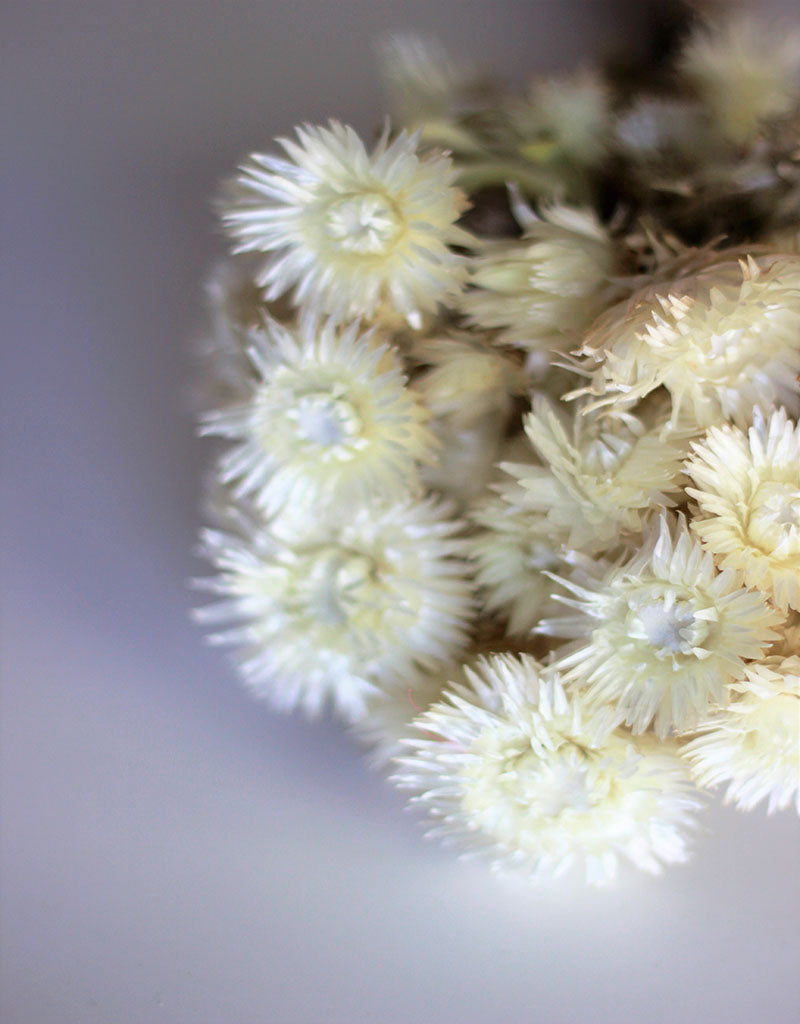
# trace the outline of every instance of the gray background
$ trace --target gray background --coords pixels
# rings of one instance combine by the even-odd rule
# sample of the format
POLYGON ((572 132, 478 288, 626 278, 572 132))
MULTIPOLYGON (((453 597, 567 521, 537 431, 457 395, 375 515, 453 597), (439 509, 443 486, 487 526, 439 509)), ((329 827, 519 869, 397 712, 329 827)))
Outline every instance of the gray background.
POLYGON ((383 107, 370 43, 385 29, 425 29, 519 83, 532 66, 556 69, 626 39, 641 43, 645 5, 633 3, 422 0, 162 2, 151 0, 40 0, 6 7, 2 37, 3 182, 2 751, 2 1024, 259 1024, 265 1022, 669 1022, 789 1021, 797 1010, 797 817, 713 808, 693 862, 657 880, 627 873, 615 889, 597 892, 563 883, 538 891, 494 879, 424 840, 399 795, 366 769, 336 726, 274 716, 248 698, 220 653, 206 648, 188 618, 187 578, 203 570, 191 557, 203 449, 194 441, 186 396, 189 339, 197 332, 203 274, 222 246, 208 204, 218 182, 244 153, 301 121, 339 117, 369 131, 383 107))

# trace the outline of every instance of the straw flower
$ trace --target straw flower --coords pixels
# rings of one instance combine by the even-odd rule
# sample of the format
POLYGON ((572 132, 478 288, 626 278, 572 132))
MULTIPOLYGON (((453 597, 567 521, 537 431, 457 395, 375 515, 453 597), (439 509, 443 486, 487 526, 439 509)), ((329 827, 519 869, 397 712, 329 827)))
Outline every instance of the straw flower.
POLYGON ((684 861, 687 855, 686 831, 700 802, 678 757, 645 739, 636 739, 621 731, 608 731, 579 695, 567 696, 558 675, 527 656, 491 655, 465 670, 469 685, 452 684, 445 698, 415 720, 418 736, 405 742, 409 754, 398 759, 397 785, 414 792, 413 800, 439 823, 429 834, 448 837, 487 855, 495 871, 516 870, 534 877, 563 874, 574 864, 582 865, 588 881, 599 884, 613 879, 621 856, 645 871, 658 872, 662 864, 684 861))
POLYGON ((636 533, 641 529, 643 514, 654 505, 665 507, 674 504, 670 494, 680 490, 683 447, 676 438, 663 438, 656 428, 649 428, 639 419, 631 415, 615 418, 582 415, 580 409, 567 427, 550 401, 538 396, 534 399, 533 411, 525 417, 525 433, 542 461, 544 466, 504 463, 503 469, 514 476, 523 492, 522 504, 528 510, 547 519, 553 538, 560 537, 567 546, 588 551, 599 551, 618 542, 620 535, 636 533))
POLYGON ((747 666, 744 679, 730 688, 741 695, 723 712, 711 717, 700 729, 701 735, 687 743, 682 752, 691 763, 693 773, 699 785, 710 786, 728 782, 726 802, 734 801, 741 810, 749 810, 766 798, 768 813, 787 808, 793 800, 800 814, 800 656, 773 656, 747 666))
POLYGON ((407 502, 381 511, 357 509, 345 525, 335 528, 323 521, 311 529, 298 530, 293 520, 284 516, 270 522, 256 522, 238 534, 206 529, 202 549, 219 574, 199 584, 221 599, 196 613, 199 620, 212 625, 234 623, 213 634, 212 641, 236 645, 241 673, 254 692, 280 709, 299 707, 314 715, 329 701, 340 714, 352 720, 363 716, 367 698, 386 688, 404 690, 415 683, 421 671, 432 671, 464 651, 473 605, 462 544, 456 535, 460 525, 448 518, 446 508, 431 501, 417 504, 407 502))
POLYGON ((695 454, 687 463, 687 471, 698 487, 686 491, 699 502, 701 516, 690 524, 706 549, 712 553, 721 566, 741 570, 748 585, 769 593, 776 604, 785 611, 790 607, 800 611, 800 428, 788 419, 784 409, 773 411, 767 418, 757 409, 754 424, 746 435, 738 428, 727 425, 711 428, 703 441, 692 445, 695 454))
POLYGON ((472 260, 472 282, 476 289, 464 293, 461 304, 472 323, 484 328, 499 328, 498 341, 528 350, 566 350, 579 332, 587 326, 602 306, 615 265, 615 251, 607 231, 592 211, 553 204, 538 216, 518 198, 513 208, 524 230, 523 240, 486 243, 483 253, 472 260))
POLYGON ((552 532, 540 517, 536 517, 506 490, 503 496, 494 496, 475 502, 468 513, 478 529, 467 538, 468 549, 475 566, 475 578, 482 591, 486 610, 508 615, 508 629, 510 634, 526 634, 533 628, 548 607, 553 585, 545 571, 555 571, 563 566, 559 544, 551 538, 552 532))
POLYGON ((753 136, 762 122, 788 113, 796 102, 800 79, 800 35, 796 30, 770 29, 765 23, 741 16, 733 16, 714 24, 703 25, 691 36, 682 53, 681 69, 711 113, 714 123, 729 140, 742 144, 753 136))
POLYGON ((299 512, 308 509, 335 511, 378 500, 395 501, 419 490, 417 460, 430 460, 435 442, 423 424, 425 413, 412 392, 406 387, 397 356, 385 345, 378 344, 371 334, 360 335, 356 324, 339 331, 330 321, 321 325, 307 324, 294 332, 270 320, 262 331, 251 332, 249 355, 258 378, 249 400, 206 415, 202 433, 221 435, 236 442, 220 461, 221 480, 235 483, 234 494, 251 496, 269 515, 290 504, 299 512))
POLYGON ((602 315, 586 336, 580 353, 584 358, 581 370, 591 377, 588 386, 573 393, 598 396, 594 406, 629 407, 660 386, 666 387, 672 398, 672 427, 704 427, 728 418, 743 427, 749 421, 754 405, 784 404, 792 411, 800 409, 798 378, 800 371, 800 256, 787 253, 750 256, 739 260, 720 253, 716 262, 706 264, 694 274, 672 281, 648 285, 602 315))
POLYGON ((584 560, 580 563, 586 578, 581 582, 560 578, 559 582, 572 596, 558 599, 577 614, 542 621, 538 628, 545 634, 578 638, 561 655, 558 662, 568 681, 586 690, 587 700, 615 704, 635 733, 642 733, 653 721, 658 737, 694 728, 712 705, 725 705, 725 686, 742 673, 745 659, 760 658, 768 645, 779 636, 773 629, 784 617, 768 605, 763 595, 742 588, 740 576, 730 568, 718 573, 710 555, 693 539, 683 518, 664 513, 639 552, 626 562, 610 568, 584 560))
POLYGON ((417 156, 417 137, 401 132, 390 145, 385 131, 371 154, 353 130, 332 120, 329 127, 298 127, 296 140, 278 140, 290 159, 255 153, 240 170, 233 192, 223 209, 222 219, 236 243, 235 252, 251 251, 268 254, 257 279, 271 299, 293 287, 293 302, 339 319, 374 318, 385 307, 400 314, 414 327, 421 326, 422 314, 436 310, 437 303, 459 294, 466 271, 464 258, 450 251, 449 245, 469 245, 472 238, 455 224, 467 204, 461 191, 453 185, 455 173, 449 158, 441 153, 417 156))

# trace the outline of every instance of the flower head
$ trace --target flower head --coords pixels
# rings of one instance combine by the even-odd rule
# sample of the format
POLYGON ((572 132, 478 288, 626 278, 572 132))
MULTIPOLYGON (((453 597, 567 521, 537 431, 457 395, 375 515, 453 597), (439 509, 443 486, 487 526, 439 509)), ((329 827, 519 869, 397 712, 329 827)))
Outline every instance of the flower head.
POLYGON ((241 169, 232 196, 223 210, 223 221, 236 242, 235 252, 253 251, 269 254, 257 278, 271 299, 293 287, 294 303, 340 319, 380 316, 382 310, 396 313, 418 327, 423 313, 434 311, 438 302, 458 294, 465 275, 464 258, 452 252, 448 246, 470 244, 470 236, 454 224, 466 206, 464 196, 453 184, 455 173, 448 157, 438 152, 420 158, 416 151, 417 138, 402 131, 390 145, 385 132, 370 155, 354 130, 332 121, 328 128, 308 126, 297 128, 297 141, 279 140, 289 159, 255 153, 241 169))
POLYGON ((773 656, 747 666, 744 679, 730 688, 740 694, 725 711, 710 717, 699 730, 701 734, 683 747, 682 753, 691 762, 693 773, 700 786, 713 786, 728 782, 726 801, 734 801, 741 810, 750 810, 763 799, 768 799, 768 813, 788 807, 793 799, 800 814, 800 657, 773 656))
POLYGON ((543 621, 538 628, 548 634, 578 638, 557 660, 567 679, 586 690, 587 700, 615 704, 635 733, 643 732, 653 720, 658 737, 694 728, 712 706, 725 704, 725 686, 743 672, 744 659, 759 658, 778 634, 773 630, 784 618, 767 604, 763 595, 742 588, 740 576, 730 568, 718 573, 711 558, 692 537, 684 520, 664 513, 640 552, 626 562, 610 567, 582 562, 586 577, 582 584, 565 578, 559 581, 573 596, 559 599, 578 615, 543 621))
POLYGON ((591 378, 589 386, 577 392, 599 396, 595 406, 629 407, 662 385, 671 393, 673 426, 709 426, 727 417, 742 425, 749 420, 754 405, 786 404, 792 411, 800 408, 800 256, 789 254, 764 254, 735 260, 720 252, 715 263, 708 263, 695 274, 649 285, 602 315, 586 336, 580 354, 586 357, 582 368, 591 378))
POLYGON ((773 411, 767 418, 757 409, 754 423, 746 435, 738 428, 728 425, 710 428, 703 442, 693 443, 694 455, 687 463, 687 471, 698 487, 686 491, 699 502, 701 515, 690 524, 705 548, 713 554, 721 566, 741 570, 747 585, 766 591, 780 608, 800 610, 800 428, 788 419, 784 409, 773 411))
POLYGON ((703 25, 695 31, 684 48, 681 61, 683 73, 694 86, 723 134, 733 142, 740 143, 752 137, 763 120, 787 114, 797 101, 800 84, 800 37, 797 31, 771 30, 763 22, 735 15, 717 24, 703 25))
POLYGON ((485 607, 488 611, 505 613, 508 617, 508 629, 511 634, 526 634, 533 628, 546 611, 551 611, 550 598, 554 586, 545 572, 555 571, 563 566, 559 544, 551 538, 551 531, 506 489, 503 496, 493 496, 475 502, 470 510, 470 517, 477 528, 467 539, 468 550, 475 564, 475 578, 483 593, 485 607))
POLYGON ((203 534, 204 551, 219 573, 204 585, 222 600, 196 612, 202 623, 235 623, 212 637, 216 642, 236 644, 242 675, 255 692, 283 710, 298 706, 316 714, 328 700, 348 719, 362 716, 367 698, 381 690, 412 686, 422 670, 434 670, 464 650, 473 604, 462 544, 456 535, 460 525, 448 518, 446 508, 430 502, 406 503, 382 510, 358 509, 346 524, 336 528, 327 522, 301 531, 285 516, 268 523, 255 521, 237 535, 212 529, 203 534))
POLYGON ((203 432, 221 435, 236 442, 220 461, 222 480, 235 482, 236 495, 250 495, 270 515, 290 503, 300 512, 311 507, 316 514, 352 508, 354 502, 396 501, 419 490, 417 460, 430 460, 435 442, 423 424, 426 413, 406 385, 397 357, 388 346, 377 343, 371 334, 360 335, 355 324, 339 331, 330 321, 320 325, 307 325, 295 333, 274 322, 267 322, 264 330, 251 332, 249 354, 258 378, 249 400, 206 415, 203 432))
POLYGON ((518 199, 514 209, 525 230, 523 240, 497 242, 486 245, 483 253, 472 261, 472 283, 477 287, 463 295, 462 305, 473 323, 483 328, 500 328, 499 341, 532 351, 544 349, 565 350, 601 309, 616 262, 613 246, 607 231, 590 210, 554 205, 543 211, 540 217, 518 199))
POLYGON ((444 700, 416 719, 417 737, 406 741, 408 755, 398 759, 397 785, 414 792, 413 802, 420 804, 440 823, 429 833, 455 838, 486 853, 496 869, 519 869, 533 877, 562 874, 574 863, 583 863, 588 881, 603 882, 614 877, 620 855, 646 871, 659 872, 661 864, 687 859, 686 831, 700 802, 679 759, 645 738, 637 739, 621 731, 610 731, 579 695, 567 696, 557 672, 542 668, 530 656, 493 655, 478 661, 474 671, 467 668, 468 686, 452 684, 444 700))
POLYGON ((590 551, 598 551, 615 544, 622 535, 640 532, 644 513, 653 506, 669 506, 675 503, 668 495, 680 489, 683 447, 675 438, 661 438, 658 430, 631 415, 615 418, 582 415, 580 409, 567 427, 552 404, 537 396, 532 412, 525 417, 525 432, 544 465, 503 464, 503 468, 515 477, 523 494, 521 505, 532 513, 547 519, 552 537, 570 547, 590 551))

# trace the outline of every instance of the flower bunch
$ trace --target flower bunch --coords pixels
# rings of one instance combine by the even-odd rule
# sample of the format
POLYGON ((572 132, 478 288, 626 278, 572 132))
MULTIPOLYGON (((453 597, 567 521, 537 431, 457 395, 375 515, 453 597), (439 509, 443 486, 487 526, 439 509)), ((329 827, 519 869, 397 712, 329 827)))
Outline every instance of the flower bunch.
POLYGON ((233 252, 212 276, 202 433, 219 438, 201 550, 214 572, 196 584, 214 596, 197 614, 216 642, 233 645, 242 676, 256 694, 282 710, 335 711, 433 821, 435 831, 487 856, 493 866, 539 878, 580 866, 592 883, 612 879, 623 860, 651 873, 687 857, 704 790, 723 785, 739 808, 800 806, 800 379, 800 51, 797 36, 735 16, 689 26, 668 73, 637 85, 598 73, 533 82, 524 97, 505 97, 426 40, 398 36, 382 50, 396 130, 386 127, 372 148, 341 123, 300 127, 273 152, 251 154, 225 188, 219 209, 233 252))

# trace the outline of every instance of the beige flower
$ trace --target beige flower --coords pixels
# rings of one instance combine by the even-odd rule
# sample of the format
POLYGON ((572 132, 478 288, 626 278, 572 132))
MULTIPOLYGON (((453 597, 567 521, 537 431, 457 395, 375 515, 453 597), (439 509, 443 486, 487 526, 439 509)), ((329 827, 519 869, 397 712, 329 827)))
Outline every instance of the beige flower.
POLYGON ((687 493, 698 501, 701 515, 691 523, 693 530, 722 567, 740 570, 747 584, 765 591, 780 608, 800 610, 800 429, 780 408, 766 417, 759 410, 755 410, 755 422, 746 435, 734 426, 711 427, 702 442, 692 444, 694 455, 687 463, 687 472, 698 486, 687 488, 687 493))
POLYGON ((429 834, 451 838, 488 857, 496 871, 520 871, 532 878, 562 874, 574 864, 581 865, 589 882, 600 883, 613 879, 621 856, 645 871, 658 872, 663 864, 687 859, 687 832, 700 802, 678 757, 649 738, 636 738, 620 730, 613 730, 577 695, 567 696, 557 671, 543 669, 531 656, 490 655, 466 671, 468 685, 451 684, 443 700, 415 719, 416 737, 406 741, 407 755, 398 759, 397 785, 414 793, 412 800, 437 822, 429 834))

